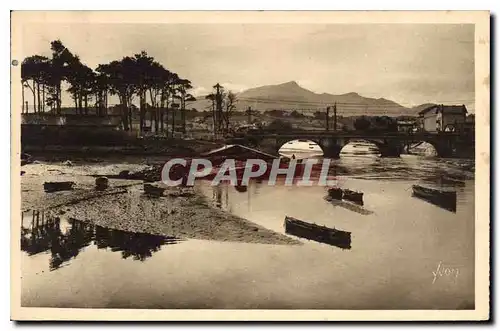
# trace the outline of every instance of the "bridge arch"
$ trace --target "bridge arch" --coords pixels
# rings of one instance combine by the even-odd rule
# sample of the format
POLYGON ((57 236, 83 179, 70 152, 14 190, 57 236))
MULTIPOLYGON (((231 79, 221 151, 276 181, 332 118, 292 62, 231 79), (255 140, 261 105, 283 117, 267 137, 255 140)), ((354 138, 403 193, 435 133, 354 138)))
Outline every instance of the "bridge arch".
MULTIPOLYGON (((440 140, 436 139, 423 139, 414 145, 428 144, 426 145, 433 148, 433 153, 429 153, 428 157, 429 156, 448 157, 452 156, 455 152, 454 143, 450 140, 444 139, 440 140)), ((412 151, 406 145, 406 151, 411 154, 412 151)))
POLYGON ((366 147, 366 152, 361 152, 357 153, 357 151, 353 151, 352 155, 377 155, 377 156, 381 154, 381 150, 380 146, 382 142, 370 139, 353 139, 343 146, 342 147, 339 154, 340 156, 345 155, 349 155, 349 147, 353 148, 358 147, 361 145, 366 147))
POLYGON ((277 145, 281 144, 278 149, 278 154, 291 157, 293 155, 308 157, 318 156, 322 156, 325 154, 319 140, 315 139, 294 139, 283 143, 280 141, 277 145))

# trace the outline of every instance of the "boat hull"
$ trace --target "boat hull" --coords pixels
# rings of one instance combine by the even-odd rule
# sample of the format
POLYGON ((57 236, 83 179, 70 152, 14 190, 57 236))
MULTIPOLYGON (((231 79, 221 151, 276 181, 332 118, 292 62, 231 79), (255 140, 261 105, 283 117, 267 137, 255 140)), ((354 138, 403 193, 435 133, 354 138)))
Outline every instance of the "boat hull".
POLYGON ((351 233, 344 231, 330 228, 298 220, 292 217, 286 216, 284 225, 285 229, 285 233, 299 237, 331 245, 344 249, 351 249, 351 233))
POLYGON ((347 189, 333 188, 328 189, 328 194, 329 198, 336 200, 346 200, 355 203, 359 205, 363 205, 363 193, 359 192, 352 191, 347 189))
POLYGON ((363 193, 359 192, 356 192, 348 190, 344 190, 343 193, 343 199, 346 200, 353 202, 360 205, 363 205, 363 193))
POLYGON ((50 193, 60 191, 66 191, 73 190, 75 183, 70 181, 65 181, 67 182, 46 182, 43 184, 45 192, 50 193))
POLYGON ((452 191, 444 191, 436 189, 425 187, 418 185, 413 185, 412 188, 413 192, 413 196, 422 199, 439 207, 455 212, 456 210, 456 192, 452 191))

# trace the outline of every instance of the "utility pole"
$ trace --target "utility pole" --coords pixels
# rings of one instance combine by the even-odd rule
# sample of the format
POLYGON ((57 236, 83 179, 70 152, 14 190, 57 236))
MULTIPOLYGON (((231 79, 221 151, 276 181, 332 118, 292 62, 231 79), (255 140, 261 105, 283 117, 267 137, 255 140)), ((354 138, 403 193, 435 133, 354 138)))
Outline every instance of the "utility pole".
POLYGON ((337 110, 336 103, 335 101, 334 108, 334 131, 338 130, 337 129, 337 110))
POLYGON ((329 131, 329 120, 330 108, 332 107, 328 106, 327 105, 326 112, 326 131, 329 131))
POLYGON ((222 101, 221 90, 222 86, 218 83, 214 86, 216 90, 216 97, 215 95, 216 103, 216 123, 217 121, 216 128, 217 133, 220 129, 222 121, 222 101))

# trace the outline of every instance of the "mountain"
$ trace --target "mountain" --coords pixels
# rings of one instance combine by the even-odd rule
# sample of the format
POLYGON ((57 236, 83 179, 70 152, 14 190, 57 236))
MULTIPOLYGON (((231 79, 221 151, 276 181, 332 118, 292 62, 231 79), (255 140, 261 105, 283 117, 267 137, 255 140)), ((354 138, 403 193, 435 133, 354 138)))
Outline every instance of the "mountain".
MULTIPOLYGON (((254 110, 263 111, 276 109, 283 110, 297 110, 305 114, 314 112, 318 110, 325 110, 327 106, 333 106, 336 102, 337 106, 337 114, 345 116, 373 115, 401 116, 399 115, 414 116, 418 113, 419 106, 411 108, 404 107, 396 102, 382 98, 377 99, 373 98, 364 97, 354 92, 339 95, 335 95, 326 93, 318 94, 306 89, 302 87, 294 81, 281 84, 262 86, 246 90, 237 94, 237 102, 236 106, 239 111, 246 110, 249 106, 254 110)), ((206 110, 211 108, 211 101, 205 99, 205 96, 199 96, 197 101, 189 105, 199 110, 206 110)))

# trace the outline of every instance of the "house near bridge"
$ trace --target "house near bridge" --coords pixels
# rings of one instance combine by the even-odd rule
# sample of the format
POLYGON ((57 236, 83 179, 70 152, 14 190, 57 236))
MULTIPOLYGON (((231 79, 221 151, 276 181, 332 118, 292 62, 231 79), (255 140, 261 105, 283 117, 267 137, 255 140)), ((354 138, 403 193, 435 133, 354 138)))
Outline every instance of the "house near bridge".
POLYGON ((423 131, 432 132, 455 132, 459 131, 463 128, 466 121, 467 111, 465 105, 433 105, 426 108, 419 112, 419 116, 423 131))
POLYGON ((413 132, 417 130, 418 126, 415 120, 398 120, 397 122, 398 132, 413 132))

